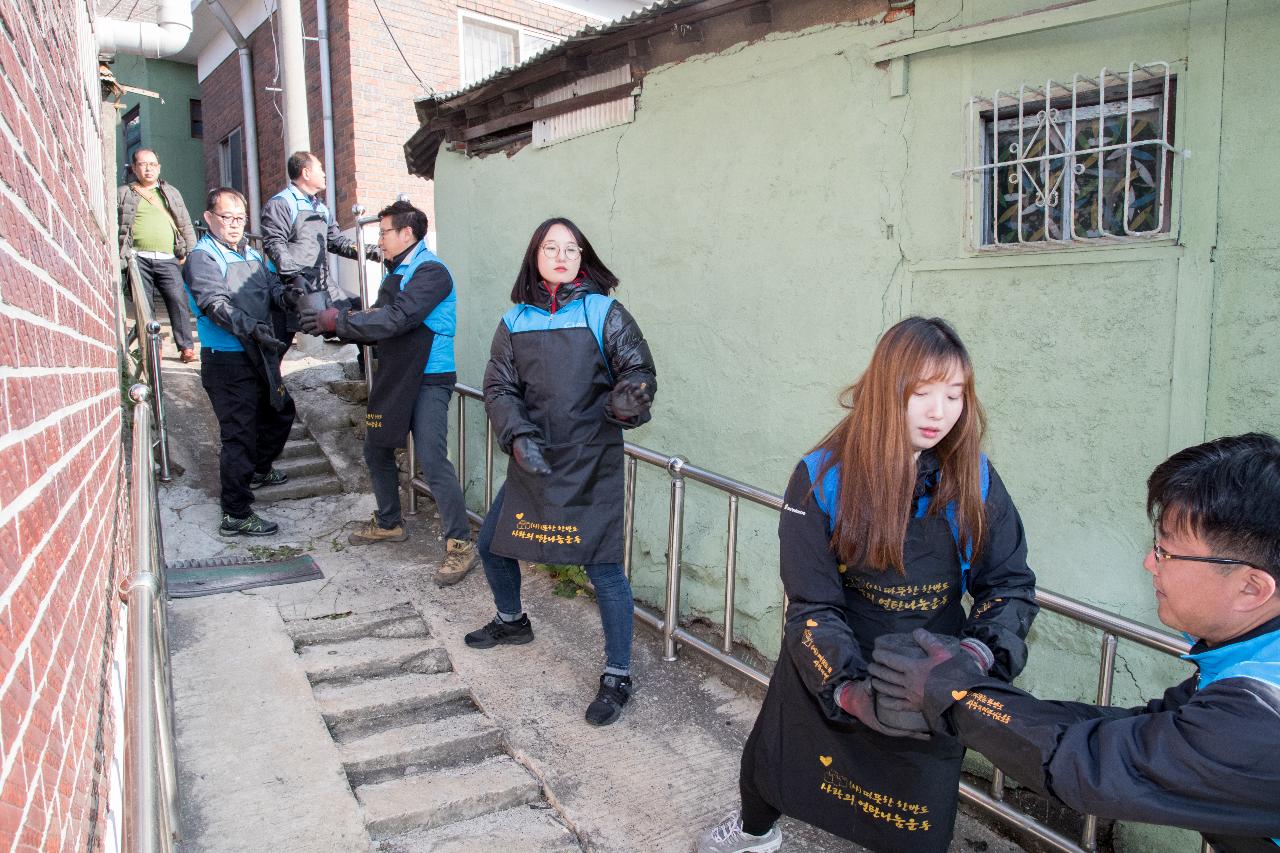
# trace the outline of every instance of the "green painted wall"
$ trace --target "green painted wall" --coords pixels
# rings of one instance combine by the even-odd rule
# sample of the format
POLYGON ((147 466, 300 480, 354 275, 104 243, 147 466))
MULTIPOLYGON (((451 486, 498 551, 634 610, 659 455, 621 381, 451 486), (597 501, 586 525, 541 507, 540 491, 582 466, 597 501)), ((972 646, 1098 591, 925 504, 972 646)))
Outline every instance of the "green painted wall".
MULTIPOLYGON (((136 104, 140 105, 143 145, 156 151, 162 165, 161 178, 178 188, 194 218, 202 211, 205 189, 202 139, 191 137, 190 100, 201 98, 195 66, 169 61, 122 55, 113 62, 112 71, 120 83, 159 93, 163 100, 127 92, 121 100, 121 116, 136 104)), ((118 125, 116 149, 119 155, 116 165, 117 183, 123 182, 126 158, 122 124, 118 125)))
MULTIPOLYGON (((1280 355, 1280 233, 1270 221, 1280 190, 1274 133, 1280 110, 1267 88, 1280 59, 1280 23, 1273 0, 1197 2, 913 56, 907 96, 891 98, 889 68, 869 63, 869 48, 911 34, 911 20, 880 27, 841 26, 783 35, 649 73, 634 123, 542 149, 475 159, 442 151, 436 170, 439 247, 461 284, 460 379, 479 386, 491 337, 530 232, 547 215, 573 217, 624 282, 617 295, 635 315, 651 343, 660 372, 653 423, 631 434, 630 440, 774 491, 781 491, 795 462, 840 417, 835 397, 863 368, 879 332, 907 313, 938 314, 953 320, 976 357, 979 391, 992 424, 987 448, 1019 505, 1042 586, 1156 625, 1149 580, 1140 563, 1151 537, 1143 512, 1144 478, 1169 452, 1210 437, 1254 428, 1280 433, 1280 395, 1274 377, 1280 355), (1175 238, 1153 244, 982 257, 967 246, 965 180, 951 174, 965 163, 965 105, 973 95, 1160 59, 1173 61, 1178 75, 1175 142, 1193 153, 1175 169, 1175 238)), ((774 514, 743 504, 739 545, 738 634, 767 655, 777 654, 781 618, 774 514)), ((683 613, 720 621, 726 499, 691 482, 684 543, 683 613)), ((1065 697, 1090 698, 1096 686, 1098 636, 1047 614, 1033 633, 1032 664, 1020 682, 1034 691, 1065 697)), ((663 600, 668 477, 640 465, 634 577, 637 596, 654 606, 663 600)), ((1187 670, 1179 662, 1121 643, 1116 703, 1133 703, 1157 693, 1187 670)), ((918 0, 915 27, 946 29, 1050 5, 1028 0, 918 0)), ((1125 850, 1196 850, 1188 833, 1129 826, 1116 835, 1125 850)), ((480 503, 483 447, 477 435, 469 445, 469 497, 480 503)))

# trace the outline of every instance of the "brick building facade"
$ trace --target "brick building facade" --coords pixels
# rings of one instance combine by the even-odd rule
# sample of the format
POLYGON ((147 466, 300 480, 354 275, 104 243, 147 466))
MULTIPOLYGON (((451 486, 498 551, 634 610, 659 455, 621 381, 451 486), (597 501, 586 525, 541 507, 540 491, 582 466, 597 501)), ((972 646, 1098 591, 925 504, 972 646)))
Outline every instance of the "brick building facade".
POLYGON ((129 567, 131 514, 128 507, 127 458, 123 451, 113 203, 103 165, 113 160, 115 109, 103 107, 92 24, 94 9, 83 0, 55 3, 32 0, 0 0, 0 349, 0 738, 0 849, 22 851, 113 850, 116 824, 106 813, 116 735, 109 687, 120 607, 113 591, 129 567))
MULTIPOLYGON (((334 175, 329 176, 336 193, 336 215, 342 228, 352 226, 351 206, 360 203, 374 211, 404 193, 436 223, 431 183, 408 175, 402 146, 419 126, 412 103, 430 91, 450 91, 460 87, 460 22, 464 20, 518 32, 531 50, 545 39, 560 39, 593 21, 557 6, 529 0, 377 0, 330 0, 328 7, 334 131, 334 175), (388 26, 412 68, 407 66, 388 33, 388 26)), ((267 90, 275 85, 275 44, 269 19, 249 36, 252 55, 262 197, 264 201, 285 185, 280 93, 267 90)), ((242 123, 238 59, 232 52, 202 79, 206 183, 212 187, 220 181, 220 146, 242 123)), ((312 151, 322 156, 323 135, 317 42, 309 41, 306 46, 308 108, 312 151)), ((305 34, 315 35, 315 0, 301 0, 305 34)))

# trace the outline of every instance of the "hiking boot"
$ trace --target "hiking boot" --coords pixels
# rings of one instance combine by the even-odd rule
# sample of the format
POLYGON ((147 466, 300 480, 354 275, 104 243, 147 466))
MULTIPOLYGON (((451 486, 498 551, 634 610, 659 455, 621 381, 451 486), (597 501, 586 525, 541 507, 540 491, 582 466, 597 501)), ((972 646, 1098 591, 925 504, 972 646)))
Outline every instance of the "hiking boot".
POLYGON ((706 830, 697 838, 696 853, 771 853, 780 849, 782 838, 780 830, 776 825, 763 835, 758 836, 748 834, 743 831, 740 811, 735 811, 719 824, 706 830))
POLYGON ((180 352, 179 358, 182 363, 193 363, 198 359, 193 348, 184 348, 180 352))
POLYGON ((281 485, 288 481, 288 476, 285 472, 272 468, 265 474, 254 473, 251 479, 250 486, 250 490, 256 490, 260 488, 281 485))
POLYGON ((520 645, 530 643, 534 638, 531 623, 526 614, 522 614, 518 621, 510 623, 504 621, 498 616, 481 628, 465 635, 464 640, 469 647, 480 649, 488 649, 500 644, 520 645))
POLYGON ((435 575, 435 582, 441 587, 455 584, 462 580, 473 567, 478 557, 476 546, 473 541, 454 539, 447 539, 447 555, 435 575))
POLYGON ((381 542, 401 542, 406 540, 407 536, 402 523, 390 528, 380 527, 375 514, 366 524, 349 534, 348 539, 349 544, 356 545, 363 545, 381 542))
POLYGON ((585 718, 588 723, 597 726, 609 725, 620 716, 632 693, 632 682, 630 676, 621 676, 606 672, 600 679, 600 686, 596 696, 586 710, 585 718))
POLYGON ((251 536, 268 536, 276 534, 279 528, 277 523, 262 518, 252 511, 249 516, 242 519, 237 519, 224 512, 218 533, 224 536, 246 535, 251 536))

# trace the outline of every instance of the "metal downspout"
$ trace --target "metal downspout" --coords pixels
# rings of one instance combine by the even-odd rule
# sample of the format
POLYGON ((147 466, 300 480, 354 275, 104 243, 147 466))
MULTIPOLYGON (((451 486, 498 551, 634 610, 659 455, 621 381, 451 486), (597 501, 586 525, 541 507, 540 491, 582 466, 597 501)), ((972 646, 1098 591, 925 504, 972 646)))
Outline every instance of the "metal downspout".
POLYGON ((236 45, 239 61, 244 131, 250 227, 251 233, 261 233, 260 224, 261 201, 255 102, 254 97, 252 58, 249 44, 219 0, 206 0, 207 5, 236 45))
MULTIPOLYGON (((316 0, 317 41, 319 60, 322 118, 324 167, 327 178, 325 196, 326 206, 336 219, 337 214, 336 197, 336 177, 334 157, 333 107, 331 83, 327 9, 327 0, 316 0)), ((339 285, 338 265, 331 253, 327 257, 330 273, 330 280, 339 285)))

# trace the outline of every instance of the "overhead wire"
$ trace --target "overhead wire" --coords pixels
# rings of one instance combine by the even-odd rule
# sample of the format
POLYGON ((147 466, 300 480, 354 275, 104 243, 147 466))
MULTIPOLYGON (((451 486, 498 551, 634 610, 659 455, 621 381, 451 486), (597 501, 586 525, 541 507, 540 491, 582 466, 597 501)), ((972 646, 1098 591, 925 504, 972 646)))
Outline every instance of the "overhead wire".
POLYGON ((434 89, 425 83, 412 66, 407 58, 380 7, 378 0, 372 0, 374 7, 378 14, 393 44, 409 71, 422 87, 428 96, 434 97, 435 93, 434 89))

